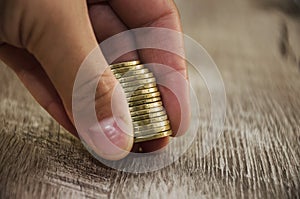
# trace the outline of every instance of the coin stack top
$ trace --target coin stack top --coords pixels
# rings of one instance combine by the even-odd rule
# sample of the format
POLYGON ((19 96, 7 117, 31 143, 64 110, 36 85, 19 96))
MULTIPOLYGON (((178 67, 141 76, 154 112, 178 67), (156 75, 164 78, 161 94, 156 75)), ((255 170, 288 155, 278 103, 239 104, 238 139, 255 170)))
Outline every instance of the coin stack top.
POLYGON ((134 141, 135 143, 147 141, 169 136, 172 134, 170 123, 162 102, 159 91, 156 84, 156 80, 152 72, 142 64, 138 61, 128 61, 130 62, 125 62, 114 64, 110 66, 112 71, 117 79, 120 83, 124 90, 128 102, 129 108, 133 123, 134 131, 134 141))

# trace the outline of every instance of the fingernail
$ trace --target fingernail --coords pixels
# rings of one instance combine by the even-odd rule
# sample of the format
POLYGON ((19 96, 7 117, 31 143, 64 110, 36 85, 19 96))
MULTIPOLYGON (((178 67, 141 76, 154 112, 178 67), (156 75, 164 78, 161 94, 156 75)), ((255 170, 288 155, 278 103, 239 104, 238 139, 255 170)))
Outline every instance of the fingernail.
POLYGON ((112 117, 110 118, 106 118, 101 121, 89 129, 89 136, 93 144, 93 149, 96 154, 103 158, 110 160, 118 160, 124 158, 130 151, 133 145, 133 129, 132 125, 126 122, 121 118, 117 117, 117 118, 112 117))

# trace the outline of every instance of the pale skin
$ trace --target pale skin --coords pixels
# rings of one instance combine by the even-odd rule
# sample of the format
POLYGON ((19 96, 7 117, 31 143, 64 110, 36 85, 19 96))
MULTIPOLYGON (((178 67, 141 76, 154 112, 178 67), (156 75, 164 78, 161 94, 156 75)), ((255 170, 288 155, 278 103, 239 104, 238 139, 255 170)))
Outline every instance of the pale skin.
MULTIPOLYGON (((72 90, 78 68, 87 55, 102 41, 118 33, 132 28, 145 27, 162 27, 181 31, 179 15, 174 2, 170 0, 115 0, 105 1, 91 0, 87 1, 81 0, 76 1, 66 0, 0 0, 0 59, 8 65, 17 75, 38 102, 53 118, 74 135, 78 136, 74 124, 72 112, 72 90)), ((186 67, 183 59, 169 53, 156 50, 145 50, 137 52, 132 52, 122 56, 116 62, 140 59, 144 63, 148 62, 165 64, 175 69, 187 78, 186 67)), ((133 137, 121 133, 116 144, 121 150, 99 151, 99 155, 107 159, 120 159, 126 156, 130 150, 141 147, 146 151, 153 151, 167 144, 168 138, 147 142, 133 146, 133 137)), ((102 79, 99 83, 95 99, 97 116, 99 121, 103 120, 111 115, 110 101, 112 89, 116 85, 117 81, 110 70, 106 70, 102 79)), ((163 101, 169 116, 174 133, 183 134, 188 126, 188 119, 181 120, 181 112, 177 100, 169 90, 161 87, 163 101), (179 124, 184 126, 179 132, 179 124)), ((184 106, 188 107, 187 100, 184 106)))

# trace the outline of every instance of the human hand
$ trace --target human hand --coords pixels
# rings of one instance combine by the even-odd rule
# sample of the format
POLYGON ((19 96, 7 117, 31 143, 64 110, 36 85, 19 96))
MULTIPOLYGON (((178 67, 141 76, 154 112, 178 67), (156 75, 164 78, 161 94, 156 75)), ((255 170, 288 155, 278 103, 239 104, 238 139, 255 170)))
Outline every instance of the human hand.
MULTIPOLYGON (((170 0, 113 0, 107 1, 91 0, 87 1, 55 0, 51 1, 41 0, 12 0, 8 1, 0 0, 0 42, 4 42, 0 45, 0 59, 12 68, 40 105, 55 119, 64 127, 74 135, 78 136, 75 128, 72 112, 72 93, 75 77, 82 62, 86 57, 99 43, 112 36, 128 29, 142 27, 162 27, 181 31, 179 16, 174 2, 170 0)), ((111 98, 113 89, 118 82, 108 68, 104 73, 98 85, 95 98, 97 116, 100 124, 114 126, 113 131, 104 132, 110 141, 115 144, 117 148, 106 144, 96 138, 99 148, 94 151, 103 158, 114 160, 120 159, 126 156, 133 147, 133 137, 129 136, 130 132, 124 132, 112 122, 111 98)), ((186 69, 184 60, 170 53, 152 49, 135 52, 131 52, 119 58, 115 62, 134 60, 140 60, 144 63, 160 63, 170 66, 187 77, 186 69)), ((160 87, 162 98, 170 120, 173 131, 178 134, 184 133, 188 126, 189 118, 182 115, 189 113, 188 92, 183 92, 186 104, 180 104, 187 113, 181 113, 179 103, 173 93, 166 88, 160 87)), ((144 151, 152 151, 167 144, 168 138, 140 143, 144 151)), ((124 105, 123 109, 118 110, 127 125, 131 125, 128 107, 124 105)))

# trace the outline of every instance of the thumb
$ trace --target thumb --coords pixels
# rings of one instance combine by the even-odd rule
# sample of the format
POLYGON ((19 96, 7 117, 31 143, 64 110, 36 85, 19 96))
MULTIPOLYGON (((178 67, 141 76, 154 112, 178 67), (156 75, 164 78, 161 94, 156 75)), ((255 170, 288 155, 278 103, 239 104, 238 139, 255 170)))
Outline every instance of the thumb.
MULTIPOLYGON (((58 92, 62 100, 67 113, 74 125, 74 120, 72 106, 72 95, 76 76, 83 61, 90 53, 94 49, 98 46, 88 15, 87 7, 85 1, 57 1, 48 3, 47 1, 34 1, 43 9, 36 9, 34 19, 35 24, 32 34, 28 43, 27 48, 37 59, 41 64, 47 74, 58 92), (50 4, 45 6, 44 4, 50 4)), ((100 81, 97 84, 95 96, 80 95, 76 99, 84 100, 91 97, 94 102, 98 124, 89 124, 90 126, 85 129, 77 129, 81 137, 84 141, 95 153, 103 158, 113 160, 121 159, 127 155, 131 149, 133 144, 133 131, 128 107, 125 96, 122 90, 118 87, 118 83, 110 69, 105 69, 106 63, 100 49, 96 57, 92 56, 95 60, 87 62, 89 65, 85 74, 99 74, 100 81), (100 66, 103 71, 101 78, 98 70, 100 66)), ((94 75, 86 79, 87 82, 91 82, 96 79, 94 75)), ((84 110, 85 106, 75 108, 84 110)))

